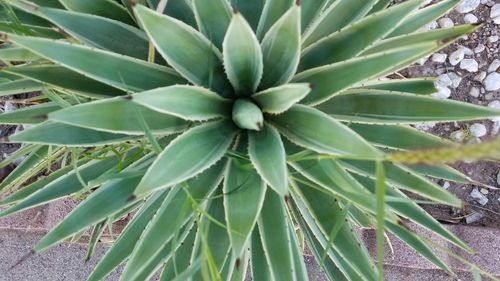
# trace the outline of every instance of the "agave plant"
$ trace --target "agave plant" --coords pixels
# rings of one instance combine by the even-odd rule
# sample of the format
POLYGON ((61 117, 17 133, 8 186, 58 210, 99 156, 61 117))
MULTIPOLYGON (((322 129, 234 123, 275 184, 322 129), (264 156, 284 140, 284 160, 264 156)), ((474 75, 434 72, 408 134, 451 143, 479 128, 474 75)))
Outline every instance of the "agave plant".
POLYGON ((302 253, 308 247, 330 280, 382 280, 382 262, 377 268, 354 228, 377 227, 379 246, 383 243, 383 231, 392 233, 441 269, 451 271, 429 246, 427 240, 406 227, 407 220, 421 226, 468 252, 473 250, 436 221, 411 199, 406 191, 436 203, 460 207, 461 201, 426 177, 469 183, 470 179, 444 164, 408 165, 387 161, 388 152, 447 146, 451 142, 414 129, 408 124, 481 119, 500 115, 498 110, 432 97, 434 79, 381 79, 440 49, 461 36, 477 28, 469 25, 423 32, 421 28, 456 5, 459 0, 446 0, 423 8, 423 0, 411 0, 389 7, 387 0, 232 0, 160 0, 134 1, 92 0, 6 0, 3 4, 0 27, 3 33, 0 57, 6 65, 2 70, 1 96, 37 91, 42 93, 20 100, 29 106, 0 115, 0 124, 29 124, 26 129, 3 140, 24 145, 2 163, 2 167, 23 156, 25 160, 3 181, 0 218, 70 195, 82 202, 32 249, 35 254, 67 239, 77 239, 90 228, 89 257, 106 227, 128 215, 133 216, 88 279, 100 280, 126 261, 121 280, 147 280, 160 269, 162 280, 244 280, 250 267, 253 280, 309 280, 302 253), (29 181, 40 173, 47 176, 29 181))

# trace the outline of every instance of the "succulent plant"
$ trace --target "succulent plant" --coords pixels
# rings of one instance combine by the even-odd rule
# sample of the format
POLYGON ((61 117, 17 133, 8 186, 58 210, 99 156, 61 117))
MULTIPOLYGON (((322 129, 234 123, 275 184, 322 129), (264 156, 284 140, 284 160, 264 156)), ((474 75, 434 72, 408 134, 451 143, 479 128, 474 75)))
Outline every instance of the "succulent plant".
POLYGON ((410 0, 388 8, 388 0, 232 0, 121 0, 4 0, 2 8, 0 28, 3 32, 0 57, 6 65, 1 72, 0 96, 40 91, 39 95, 24 96, 22 109, 0 115, 0 124, 30 125, 3 141, 23 144, 19 150, 1 163, 2 167, 21 157, 26 157, 0 186, 3 217, 71 195, 82 202, 32 249, 35 254, 67 239, 77 239, 90 228, 89 257, 102 234, 117 220, 134 215, 88 279, 100 280, 126 261, 121 280, 146 280, 160 269, 162 280, 244 280, 249 267, 254 280, 309 280, 302 253, 306 245, 330 280, 381 280, 382 266, 378 270, 354 229, 360 227, 377 227, 379 247, 383 241, 383 231, 390 232, 440 268, 451 271, 429 246, 427 240, 406 227, 408 220, 427 229, 468 252, 473 250, 426 213, 405 191, 436 203, 459 206, 461 201, 426 177, 466 183, 471 179, 444 164, 404 164, 387 161, 390 152, 446 146, 452 142, 417 130, 408 124, 481 119, 500 115, 498 110, 428 96, 435 92, 433 79, 381 79, 446 46, 455 39, 477 28, 471 24, 425 32, 421 28, 456 5, 459 0, 446 0, 423 8, 425 0, 410 0))

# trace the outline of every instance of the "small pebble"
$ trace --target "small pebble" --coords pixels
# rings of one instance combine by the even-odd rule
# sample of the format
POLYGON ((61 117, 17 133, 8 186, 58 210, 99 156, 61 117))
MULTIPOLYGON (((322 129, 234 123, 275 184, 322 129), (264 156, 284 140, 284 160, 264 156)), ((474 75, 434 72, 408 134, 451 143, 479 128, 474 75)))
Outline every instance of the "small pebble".
POLYGON ((500 66, 500 59, 495 59, 490 65, 488 68, 487 72, 489 73, 491 72, 495 72, 500 66))
POLYGON ((456 89, 457 88, 458 88, 462 80, 462 77, 456 73, 454 72, 449 72, 448 75, 452 82, 452 87, 456 89))
POLYGON ((487 133, 487 131, 486 126, 480 123, 475 123, 469 127, 469 132, 470 130, 471 135, 477 138, 480 138, 486 135, 487 133))
POLYGON ((462 2, 457 6, 456 10, 460 13, 468 13, 474 10, 479 6, 480 2, 480 0, 462 0, 462 2))
POLYGON ((467 224, 471 224, 480 220, 485 216, 477 212, 475 212, 466 217, 466 222, 467 224))
POLYGON ((473 97, 477 97, 475 98, 479 97, 480 93, 480 90, 478 88, 474 87, 472 87, 469 92, 469 96, 470 94, 473 97))
POLYGON ((489 190, 484 188, 481 188, 480 191, 482 194, 487 195, 489 194, 489 190))
POLYGON ((500 89, 500 74, 496 72, 493 72, 486 76, 487 77, 483 80, 483 84, 486 90, 489 91, 496 91, 500 89))
POLYGON ((495 36, 497 35, 493 36, 490 36, 488 39, 488 40, 490 43, 494 43, 498 41, 499 40, 499 36, 495 36))
POLYGON ((464 16, 464 21, 465 23, 474 24, 478 22, 478 18, 474 15, 469 13, 464 16))
POLYGON ((445 181, 442 186, 445 190, 448 190, 451 185, 450 184, 448 181, 445 181))
POLYGON ((497 185, 500 186, 500 171, 497 175, 497 185))
POLYGON ((480 53, 484 51, 486 47, 485 46, 484 44, 478 44, 476 48, 474 49, 474 53, 480 53))
POLYGON ((476 60, 472 59, 463 59, 460 63, 460 68, 472 73, 476 72, 479 70, 479 66, 476 60))
POLYGON ((489 199, 476 188, 474 188, 472 192, 470 194, 471 197, 480 204, 484 206, 485 205, 488 203, 489 199))
POLYGON ((454 26, 454 25, 453 21, 449 18, 445 17, 446 18, 442 18, 437 21, 438 23, 441 28, 449 28, 454 26))
POLYGON ((448 54, 437 53, 433 55, 431 59, 434 62, 440 63, 444 63, 446 61, 447 55, 448 54))
POLYGON ((499 20, 500 22, 500 4, 496 4, 494 5, 493 5, 490 12, 490 16, 497 25, 499 20))
MULTIPOLYGON (((488 107, 496 109, 499 109, 500 111, 500 101, 498 100, 493 100, 495 101, 491 101, 488 105, 488 107)), ((489 119, 494 122, 500 122, 500 117, 496 117, 494 118, 489 119)))
POLYGON ((444 86, 437 84, 439 85, 436 85, 437 92, 433 94, 432 95, 437 98, 442 99, 448 99, 451 95, 451 91, 448 87, 444 86))
POLYGON ((465 139, 465 134, 462 130, 458 130, 458 131, 453 132, 450 134, 450 138, 456 141, 461 142, 465 139))
POLYGON ((465 52, 463 48, 461 48, 455 51, 450 54, 448 59, 449 59, 450 64, 454 66, 461 62, 464 58, 465 56, 465 52))
POLYGON ((480 73, 474 77, 474 80, 479 82, 482 83, 487 75, 487 73, 483 71, 480 71, 482 72, 478 72, 480 73))

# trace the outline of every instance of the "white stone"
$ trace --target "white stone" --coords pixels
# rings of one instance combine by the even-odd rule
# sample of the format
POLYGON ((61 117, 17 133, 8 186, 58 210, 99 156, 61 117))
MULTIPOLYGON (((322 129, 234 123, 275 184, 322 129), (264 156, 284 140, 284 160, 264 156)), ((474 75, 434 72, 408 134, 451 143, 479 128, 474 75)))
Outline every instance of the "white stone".
POLYGON ((449 18, 445 17, 446 18, 442 18, 437 21, 440 27, 443 28, 449 28, 454 26, 454 22, 449 18))
POLYGON ((467 224, 471 224, 480 220, 485 216, 481 213, 475 212, 465 217, 466 221, 467 224))
POLYGON ((13 103, 9 101, 6 101, 4 105, 3 112, 6 113, 12 112, 16 110, 17 110, 17 106, 13 103))
POLYGON ((490 13, 490 17, 493 19, 499 17, 500 17, 500 4, 496 4, 492 6, 490 13))
POLYGON ((472 87, 469 92, 469 96, 470 94, 473 97, 477 97, 475 98, 479 97, 480 93, 480 90, 478 88, 474 87, 472 87))
POLYGON ((490 65, 487 70, 489 74, 490 71, 491 72, 495 72, 500 66, 500 59, 495 59, 490 65))
POLYGON ((461 142, 464 140, 466 135, 465 134, 462 130, 459 130, 455 131, 450 134, 450 138, 456 141, 461 142))
POLYGON ((433 62, 440 63, 444 63, 446 61, 447 55, 448 54, 439 53, 437 53, 433 55, 431 59, 433 62))
POLYGON ((497 185, 500 186, 500 171, 497 175, 497 185))
POLYGON ((494 24, 499 25, 500 25, 500 17, 495 17, 497 18, 493 18, 493 20, 494 24))
POLYGON ((469 13, 464 16, 464 19, 465 23, 474 24, 478 22, 478 18, 474 15, 469 13))
POLYGON ((469 48, 462 46, 458 46, 458 48, 463 49, 465 55, 468 56, 472 56, 474 54, 473 50, 472 50, 469 48))
POLYGON ((449 59, 450 64, 454 66, 461 62, 464 59, 465 55, 465 51, 463 48, 459 48, 459 49, 455 51, 450 54, 448 59, 449 59))
POLYGON ((449 182, 447 181, 445 181, 442 186, 443 188, 447 190, 451 186, 449 182))
POLYGON ((438 76, 438 79, 435 84, 438 85, 447 86, 445 87, 452 86, 453 82, 448 75, 449 74, 442 74, 438 76))
POLYGON ((470 194, 471 197, 480 204, 484 206, 485 205, 487 204, 489 200, 488 199, 485 195, 480 192, 477 188, 474 188, 472 192, 470 194))
POLYGON ((458 74, 454 72, 449 72, 448 75, 452 82, 452 87, 456 89, 457 88, 458 88, 462 80, 462 77, 458 75, 458 74))
POLYGON ((459 13, 468 13, 472 11, 478 7, 480 3, 480 0, 462 0, 462 2, 460 3, 456 9, 459 13))
POLYGON ((498 41, 499 40, 499 36, 495 35, 496 36, 490 36, 488 39, 488 40, 490 43, 494 43, 498 41))
POLYGON ((482 83, 487 75, 487 73, 483 71, 480 71, 482 72, 478 72, 480 73, 474 77, 474 80, 479 82, 482 83))
POLYGON ((471 135, 477 138, 480 138, 486 135, 487 133, 487 131, 486 126, 480 123, 475 123, 469 127, 469 132, 470 130, 471 135))
POLYGON ((428 122, 424 123, 418 123, 414 125, 416 129, 420 130, 427 131, 435 127, 436 125, 436 123, 432 122, 428 122))
POLYGON ((489 91, 496 91, 500 89, 500 73, 494 72, 493 72, 486 76, 486 77, 483 82, 483 84, 486 90, 489 91))
POLYGON ((480 53, 484 51, 486 47, 484 47, 486 46, 482 44, 478 44, 478 46, 474 49, 474 53, 480 53))
POLYGON ((451 91, 448 87, 444 86, 437 84, 439 85, 436 85, 437 92, 433 94, 432 95, 437 98, 442 99, 448 99, 451 95, 451 91))
POLYGON ((479 70, 479 66, 476 60, 472 59, 463 59, 460 64, 460 68, 472 73, 476 72, 479 70))

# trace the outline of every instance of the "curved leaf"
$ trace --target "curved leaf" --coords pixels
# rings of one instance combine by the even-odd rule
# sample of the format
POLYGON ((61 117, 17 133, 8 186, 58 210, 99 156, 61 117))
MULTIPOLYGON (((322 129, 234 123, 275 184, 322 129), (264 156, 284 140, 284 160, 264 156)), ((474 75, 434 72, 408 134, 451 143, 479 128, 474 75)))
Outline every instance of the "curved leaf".
POLYGON ((272 26, 262 41, 262 49, 264 61, 264 67, 262 79, 259 88, 264 89, 288 83, 296 72, 300 57, 300 20, 301 10, 299 5, 294 5, 272 26))
POLYGON ((299 70, 304 70, 345 60, 355 57, 365 49, 391 32, 405 17, 409 13, 419 7, 423 0, 412 0, 392 7, 374 15, 363 19, 354 24, 347 27, 322 39, 303 50, 301 56, 299 70))
POLYGON ((92 130, 49 121, 36 126, 9 137, 8 136, 8 141, 14 143, 29 143, 46 144, 66 146, 96 146, 123 142, 132 139, 132 137, 122 134, 116 134, 96 131, 92 130))
POLYGON ((184 77, 192 83, 201 86, 207 87, 215 90, 220 94, 224 96, 230 96, 227 87, 228 83, 225 76, 221 60, 220 52, 217 49, 206 37, 190 26, 173 18, 155 12, 141 5, 137 5, 134 9, 138 19, 160 53, 171 66, 175 69, 184 77))
POLYGON ((83 1, 79 0, 59 0, 68 10, 73 11, 90 14, 96 15, 124 22, 124 23, 133 25, 135 24, 133 20, 127 12, 125 8, 112 0, 87 0, 83 1))
POLYGON ((318 110, 302 105, 294 105, 291 109, 280 115, 272 116, 269 121, 277 127, 281 134, 293 142, 299 145, 320 153, 366 159, 375 159, 381 156, 379 152, 361 137, 344 125, 318 110), (310 124, 315 124, 314 128, 310 124))
POLYGON ((44 104, 35 105, 24 108, 18 109, 12 112, 4 113, 0 114, 0 124, 37 124, 42 122, 46 120, 49 113, 57 110, 62 108, 53 102, 43 103, 44 104))
POLYGON ((195 176, 210 167, 223 157, 232 142, 237 130, 232 122, 224 120, 210 123, 198 126, 189 130, 170 143, 158 157, 148 170, 135 192, 135 195, 143 195, 158 189, 172 186, 195 176))
POLYGON ((336 0, 323 12, 319 18, 312 23, 308 30, 303 34, 302 43, 303 47, 306 47, 331 34, 339 30, 367 14, 377 0, 336 0))
POLYGON ((89 78, 79 73, 57 65, 49 65, 42 64, 40 65, 24 65, 6 68, 3 71, 21 76, 60 88, 100 96, 114 96, 123 95, 124 92, 116 88, 109 86, 108 85, 89 78), (64 76, 64 80, 60 78, 64 76))
POLYGON ((263 38, 264 36, 275 22, 277 22, 280 17, 294 4, 294 0, 265 0, 261 16, 258 25, 256 34, 259 39, 263 38))
POLYGON ((222 49, 222 43, 231 19, 231 10, 227 0, 215 0, 211 1, 201 0, 192 0, 193 8, 196 18, 198 24, 198 28, 217 48, 222 49))
POLYGON ((281 196, 287 195, 288 191, 288 173, 286 163, 286 156, 284 147, 280 137, 278 131, 266 123, 260 131, 248 131, 249 141, 248 149, 250 158, 258 173, 272 189, 281 196))
POLYGON ((411 79, 404 79, 384 80, 368 82, 362 84, 362 89, 370 89, 391 91, 412 93, 414 94, 429 95, 437 92, 435 85, 436 79, 432 78, 413 78, 411 79))
POLYGON ((270 265, 270 270, 275 281, 292 281, 296 280, 292 246, 290 236, 288 220, 288 216, 285 209, 285 203, 282 197, 273 191, 268 189, 264 203, 258 223, 260 235, 264 252, 270 265))
POLYGON ((451 100, 445 100, 419 95, 415 95, 404 93, 396 93, 384 91, 366 90, 366 92, 342 95, 338 95, 325 103, 319 105, 319 109, 341 120, 368 123, 380 123, 384 124, 393 123, 412 123, 436 121, 461 121, 482 119, 496 117, 500 116, 500 110, 451 100))
POLYGON ((251 97, 259 104, 263 112, 273 114, 279 114, 284 112, 304 98, 311 90, 311 85, 304 83, 297 83, 293 84, 288 84, 265 90, 255 94, 251 97))
POLYGON ((239 12, 235 11, 223 42, 223 53, 225 70, 229 79, 235 90, 237 95, 242 96, 249 96, 253 94, 257 88, 261 79, 263 71, 263 60, 261 47, 258 40, 250 26, 239 12))
POLYGON ((49 114, 49 119, 58 122, 99 131, 124 134, 137 135, 144 135, 144 128, 135 112, 139 111, 153 133, 165 135, 166 134, 172 134, 181 131, 187 127, 187 123, 179 118, 163 114, 133 103, 132 101, 121 98, 106 99, 74 106, 61 110, 49 114))
POLYGON ((293 82, 307 82, 312 84, 314 88, 311 92, 302 102, 309 105, 316 105, 326 101, 336 94, 354 84, 358 83, 393 72, 396 66, 409 64, 426 54, 435 50, 438 46, 434 43, 428 43, 396 49, 389 52, 376 54, 364 57, 360 57, 337 63, 311 69, 300 73, 295 76, 293 82))
MULTIPOLYGON (((242 258, 241 257, 259 216, 267 189, 266 185, 254 169, 248 162, 234 158, 230 160, 225 175, 223 191, 224 195, 224 205, 227 230, 231 243, 233 255, 238 258, 242 258)), ((239 144, 238 152, 245 152, 247 143, 246 141, 239 144)))
POLYGON ((38 82, 34 81, 30 79, 19 79, 17 80, 0 83, 0 96, 6 96, 25 93, 32 92, 41 91, 42 87, 42 85, 38 82))
POLYGON ((231 105, 230 101, 222 98, 215 93, 207 89, 199 87, 186 85, 184 86, 173 86, 164 88, 160 88, 135 94, 132 97, 133 102, 144 106, 156 111, 178 117, 186 120, 195 121, 202 121, 220 117, 226 117, 231 115, 231 105))
POLYGON ((148 90, 154 88, 186 82, 171 69, 132 58, 101 50, 47 39, 9 35, 9 39, 31 51, 50 60, 54 61, 77 72, 104 83, 123 90, 136 91, 148 90))

